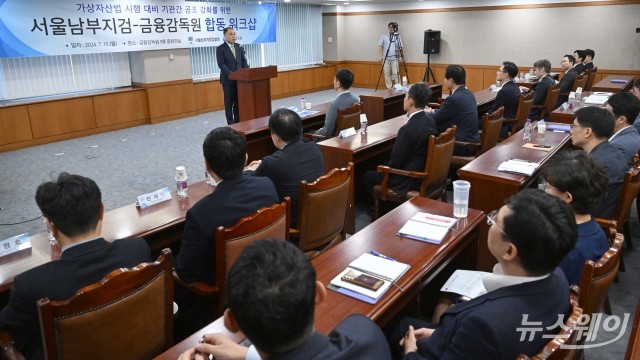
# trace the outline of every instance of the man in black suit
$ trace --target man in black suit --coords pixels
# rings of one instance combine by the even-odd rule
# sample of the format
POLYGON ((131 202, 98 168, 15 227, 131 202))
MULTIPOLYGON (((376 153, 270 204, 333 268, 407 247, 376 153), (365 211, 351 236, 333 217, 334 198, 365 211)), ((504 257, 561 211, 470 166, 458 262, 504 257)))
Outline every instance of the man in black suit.
POLYGON ((55 301, 65 300, 75 294, 79 289, 99 281, 111 271, 121 268, 130 268, 151 260, 150 250, 146 242, 140 238, 134 238, 109 242, 100 236, 104 211, 100 190, 93 180, 77 175, 62 173, 57 180, 43 183, 37 189, 35 199, 44 217, 45 222, 61 248, 60 258, 29 270, 15 277, 8 304, 0 314, 0 330, 8 332, 12 337, 16 346, 27 359, 44 359, 40 330, 37 301, 45 297, 55 301))
POLYGON ((202 337, 202 343, 182 354, 178 360, 202 359, 211 354, 217 359, 253 359, 260 358, 274 360, 322 359, 345 360, 390 360, 390 353, 383 334, 374 322, 361 314, 350 315, 339 323, 327 337, 314 328, 314 307, 325 299, 327 291, 324 284, 316 280, 316 272, 310 262, 299 249, 289 242, 272 239, 261 239, 247 246, 232 266, 227 279, 227 298, 229 307, 224 314, 225 326, 234 333, 241 330, 253 344, 248 348, 238 344, 221 334, 207 334, 202 337))
POLYGON ((282 108, 275 111, 269 118, 269 126, 273 143, 278 150, 271 155, 265 157, 261 160, 254 161, 247 167, 246 174, 257 176, 264 176, 270 178, 274 184, 281 200, 288 195, 291 199, 291 227, 297 227, 300 181, 313 182, 324 174, 324 166, 323 157, 319 147, 315 142, 302 142, 302 121, 297 113, 289 109, 282 108))
POLYGON ((625 174, 629 169, 627 162, 623 153, 618 149, 609 143, 608 139, 613 135, 615 123, 614 115, 605 108, 590 106, 579 109, 574 113, 575 117, 571 129, 571 139, 574 146, 581 148, 601 166, 603 167, 608 177, 608 185, 607 192, 600 206, 592 215, 599 218, 611 219, 617 203, 622 183, 623 183, 625 174))
MULTIPOLYGON (((495 112, 499 107, 504 106, 504 118, 515 119, 517 113, 521 92, 518 86, 514 83, 513 79, 518 75, 518 68, 515 63, 508 61, 504 61, 496 74, 496 80, 501 83, 501 87, 496 96, 494 103, 489 112, 495 112)), ((511 128, 511 124, 503 123, 501 131, 501 136, 506 137, 511 128)))
MULTIPOLYGON (((438 131, 443 132, 455 124, 457 128, 454 140, 466 142, 480 142, 477 103, 475 96, 464 85, 466 82, 466 73, 464 68, 459 65, 449 65, 445 71, 445 86, 452 92, 444 101, 440 109, 436 110, 426 107, 425 111, 431 113, 436 123, 438 131)), ((454 148, 454 155, 469 156, 475 154, 475 149, 456 145, 454 148)))
MULTIPOLYGON (((429 135, 438 135, 434 119, 423 110, 431 96, 431 89, 424 83, 416 83, 411 86, 404 99, 404 109, 407 113, 408 119, 407 123, 399 129, 396 141, 394 145, 388 165, 394 168, 412 171, 424 171, 428 145, 429 135)), ((410 190, 419 190, 420 181, 409 177, 390 175, 389 185, 398 195, 403 196, 410 190)), ((369 171, 364 174, 365 187, 371 193, 374 185, 380 184, 383 179, 383 174, 375 171, 369 171)))
MULTIPOLYGON (((213 285, 215 277, 215 250, 216 244, 215 231, 218 226, 230 227, 240 219, 251 214, 261 208, 270 206, 279 201, 275 187, 270 179, 263 177, 254 177, 242 175, 246 160, 246 144, 242 135, 229 127, 220 127, 211 131, 204 140, 203 147, 206 169, 216 185, 215 191, 201 199, 187 211, 183 235, 179 252, 175 258, 175 273, 184 281, 188 283, 198 281, 213 285)), ((208 300, 196 296, 181 286, 176 286, 175 291, 175 300, 179 306, 179 315, 176 321, 176 336, 192 333, 210 322, 212 305, 208 300)))
POLYGON ((584 50, 575 50, 573 55, 575 59, 575 65, 574 67, 578 74, 581 74, 585 71, 583 62, 585 57, 585 55, 584 50))
POLYGON ((560 106, 564 103, 568 101, 568 95, 561 95, 567 93, 570 93, 573 89, 573 84, 576 78, 579 74, 574 65, 575 61, 574 56, 568 54, 563 57, 561 65, 565 73, 560 82, 560 96, 559 96, 556 104, 556 108, 560 106))
MULTIPOLYGON (((535 62, 533 66, 535 70, 534 69, 534 73, 539 80, 535 88, 535 92, 533 101, 533 105, 544 105, 545 103, 548 88, 555 85, 555 81, 549 74, 551 70, 551 64, 548 59, 543 59, 535 62)), ((540 114, 541 110, 535 108, 530 111, 530 119, 539 119, 540 114)))
POLYGON ((593 59, 595 56, 595 51, 591 49, 585 49, 584 51, 583 70, 584 71, 589 70, 593 70, 595 66, 594 67, 593 59))
POLYGON ((220 69, 220 81, 222 85, 224 94, 225 115, 228 125, 239 122, 238 96, 237 91, 237 81, 229 79, 229 75, 239 69, 249 67, 243 47, 236 43, 236 32, 234 28, 230 27, 226 27, 223 31, 225 42, 219 45, 216 49, 216 57, 218 65, 220 69))

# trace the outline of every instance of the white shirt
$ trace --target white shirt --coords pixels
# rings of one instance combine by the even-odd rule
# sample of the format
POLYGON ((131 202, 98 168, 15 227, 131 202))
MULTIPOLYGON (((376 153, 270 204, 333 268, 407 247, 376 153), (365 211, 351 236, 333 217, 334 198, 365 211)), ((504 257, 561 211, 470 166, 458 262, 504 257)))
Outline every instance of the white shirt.
POLYGON ((482 280, 485 289, 489 292, 508 286, 516 285, 524 283, 529 282, 540 280, 549 276, 549 274, 537 277, 529 277, 505 275, 502 270, 500 263, 494 265, 492 273, 483 273, 482 280))

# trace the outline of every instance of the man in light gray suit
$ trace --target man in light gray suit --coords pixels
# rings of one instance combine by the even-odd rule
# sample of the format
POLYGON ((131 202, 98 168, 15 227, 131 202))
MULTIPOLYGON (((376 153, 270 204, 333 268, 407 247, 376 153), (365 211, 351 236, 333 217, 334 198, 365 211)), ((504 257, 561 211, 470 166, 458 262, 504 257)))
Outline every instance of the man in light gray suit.
POLYGON ((329 107, 326 114, 324 126, 316 132, 317 134, 330 137, 333 136, 337 125, 337 115, 338 109, 342 109, 360 102, 359 97, 354 96, 349 90, 354 80, 354 75, 349 69, 340 69, 335 73, 333 84, 335 90, 338 91, 338 95, 336 99, 329 107))
POLYGON ((609 142, 623 153, 625 160, 630 164, 634 154, 637 154, 640 147, 640 135, 633 124, 640 111, 640 100, 635 96, 628 92, 623 92, 612 95, 605 105, 606 109, 613 113, 616 119, 614 129, 614 134, 609 138, 609 142))

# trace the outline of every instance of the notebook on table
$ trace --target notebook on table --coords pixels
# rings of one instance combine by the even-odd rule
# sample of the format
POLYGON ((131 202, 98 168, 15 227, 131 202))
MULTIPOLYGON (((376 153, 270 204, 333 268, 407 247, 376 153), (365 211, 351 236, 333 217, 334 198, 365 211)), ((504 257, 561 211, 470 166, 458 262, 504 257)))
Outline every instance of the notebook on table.
POLYGON ((401 277, 410 267, 410 265, 367 253, 364 253, 352 262, 329 283, 328 288, 343 294, 374 305, 387 291, 397 279, 401 277))
POLYGON ((450 228, 456 223, 457 219, 423 212, 419 212, 406 222, 406 223, 398 232, 399 236, 405 237, 416 240, 439 244, 447 234, 450 228))

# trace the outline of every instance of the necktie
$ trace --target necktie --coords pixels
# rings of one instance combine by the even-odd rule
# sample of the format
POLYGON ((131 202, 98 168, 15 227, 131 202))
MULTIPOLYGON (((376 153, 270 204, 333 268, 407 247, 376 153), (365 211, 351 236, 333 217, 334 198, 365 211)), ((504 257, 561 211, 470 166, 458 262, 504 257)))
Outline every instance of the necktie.
POLYGON ((230 44, 229 46, 230 46, 232 53, 235 59, 236 57, 235 45, 230 44))

